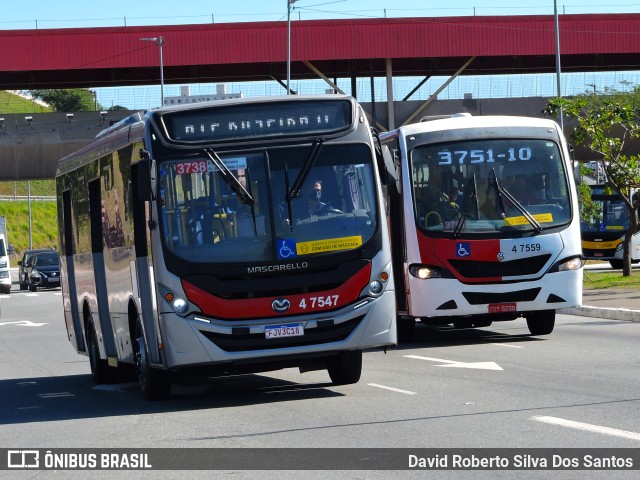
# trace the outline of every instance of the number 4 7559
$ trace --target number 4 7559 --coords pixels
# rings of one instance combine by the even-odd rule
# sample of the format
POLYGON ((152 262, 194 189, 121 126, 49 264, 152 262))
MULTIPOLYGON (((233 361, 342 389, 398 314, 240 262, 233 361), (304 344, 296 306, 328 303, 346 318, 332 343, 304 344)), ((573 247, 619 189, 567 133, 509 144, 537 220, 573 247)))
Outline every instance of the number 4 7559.
POLYGON ((514 245, 511 250, 515 253, 520 252, 531 252, 540 251, 541 249, 541 245, 537 243, 532 243, 534 244, 526 244, 514 245))

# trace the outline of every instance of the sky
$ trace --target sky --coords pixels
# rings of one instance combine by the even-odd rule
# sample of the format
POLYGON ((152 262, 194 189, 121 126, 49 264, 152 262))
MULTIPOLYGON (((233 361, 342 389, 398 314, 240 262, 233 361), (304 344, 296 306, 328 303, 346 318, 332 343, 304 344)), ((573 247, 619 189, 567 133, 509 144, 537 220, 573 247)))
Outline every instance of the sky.
MULTIPOLYGON (((13 0, 0 0, 0 30, 103 27, 275 21, 287 21, 287 0, 111 0, 100 2, 81 0, 30 0, 26 4, 13 0)), ((442 2, 422 0, 296 0, 291 7, 291 20, 340 19, 400 17, 488 16, 499 15, 554 15, 554 0, 531 0, 515 5, 513 0, 449 0, 442 2)), ((471 92, 475 98, 492 98, 508 96, 555 96, 555 76, 514 75, 496 80, 461 76, 438 96, 443 99, 460 98, 471 92)), ((96 96, 103 108, 120 105, 133 110, 153 108, 160 105, 160 86, 96 88, 96 96)), ((640 13, 640 0, 612 0, 611 4, 603 0, 556 0, 558 14, 603 13, 640 13)), ((632 73, 612 73, 595 77, 585 75, 567 75, 564 83, 568 94, 582 92, 589 86, 617 86, 622 81, 640 84, 640 71, 632 73)), ((227 92, 240 93, 246 96, 283 94, 282 87, 274 82, 226 84, 227 92)), ((301 93, 323 93, 328 86, 320 81, 308 81, 303 84, 293 83, 292 88, 301 93)), ((441 79, 433 78, 411 97, 416 100, 425 100, 440 86, 441 79)), ((412 89, 420 79, 398 78, 393 90, 402 96, 412 89)), ((191 84, 191 95, 215 94, 216 84, 191 84)), ((180 95, 180 85, 165 85, 165 96, 180 95)), ((369 80, 363 78, 357 92, 369 91, 369 80)), ((385 95, 385 88, 376 88, 376 94, 385 95)), ((387 100, 381 97, 375 101, 387 100)))
MULTIPOLYGON (((13 0, 1 0, 0 4, 4 3, 0 17, 0 30, 44 28, 71 28, 109 26, 155 25, 205 23, 221 23, 255 21, 278 21, 287 19, 287 0, 182 0, 178 1, 158 0, 112 0, 101 2, 81 0, 30 0, 26 3, 13 0)), ((347 19, 352 18, 465 16, 476 15, 524 15, 553 14, 554 0, 532 0, 525 2, 517 2, 528 6, 514 5, 514 0, 450 0, 443 2, 416 0, 297 0, 292 4, 291 21, 333 18, 347 19)), ((605 0, 557 0, 558 13, 574 14, 581 13, 640 13, 640 0, 614 0, 609 3, 605 0)))

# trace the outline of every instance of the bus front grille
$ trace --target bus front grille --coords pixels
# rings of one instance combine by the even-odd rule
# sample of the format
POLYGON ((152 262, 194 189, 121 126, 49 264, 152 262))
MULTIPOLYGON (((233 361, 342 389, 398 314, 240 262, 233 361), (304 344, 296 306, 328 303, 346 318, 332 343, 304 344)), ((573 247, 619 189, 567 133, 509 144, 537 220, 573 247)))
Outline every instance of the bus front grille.
POLYGON ((541 288, 531 288, 533 289, 528 289, 511 292, 503 292, 499 293, 487 292, 463 292, 462 294, 467 301, 472 305, 480 305, 498 303, 508 303, 517 302, 534 301, 541 290, 541 288))
POLYGON ((473 279, 477 279, 495 277, 512 277, 539 274, 552 255, 546 254, 522 259, 500 262, 486 262, 475 260, 450 260, 451 266, 463 277, 473 279))
POLYGON ((229 352, 236 352, 306 346, 335 342, 344 340, 352 333, 364 318, 365 314, 350 320, 339 324, 335 324, 319 326, 315 328, 305 329, 304 335, 295 337, 290 337, 266 339, 264 333, 256 334, 245 333, 239 334, 223 334, 215 332, 200 330, 202 334, 218 347, 223 350, 229 352))

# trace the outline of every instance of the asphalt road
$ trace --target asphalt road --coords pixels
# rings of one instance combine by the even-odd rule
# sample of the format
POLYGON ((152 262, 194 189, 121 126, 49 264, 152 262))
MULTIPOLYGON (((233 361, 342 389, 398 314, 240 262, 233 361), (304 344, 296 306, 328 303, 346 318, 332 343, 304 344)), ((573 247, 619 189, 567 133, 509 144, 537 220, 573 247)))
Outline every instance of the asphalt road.
MULTIPOLYGON (((87 358, 76 354, 66 338, 59 289, 34 293, 15 291, 9 296, 0 296, 0 448, 109 448, 125 447, 238 448, 263 447, 287 449, 304 448, 506 448, 640 448, 640 324, 559 314, 554 333, 546 337, 530 337, 524 320, 496 324, 486 329, 464 331, 428 329, 418 324, 416 341, 384 352, 365 352, 362 380, 356 385, 333 387, 325 371, 301 374, 296 370, 222 378, 198 387, 174 387, 172 399, 165 402, 145 402, 135 383, 93 387, 87 358)), ((304 478, 426 478, 537 478, 602 478, 605 472, 583 471, 470 472, 352 471, 336 473, 319 470, 305 473, 304 478)), ((239 470, 215 474, 244 478, 301 478, 292 471, 263 473, 239 470)), ((176 471, 130 472, 126 478, 176 478, 176 471)), ((606 471, 606 478, 635 478, 638 472, 606 471)), ((123 478, 124 472, 93 472, 96 478, 123 478)), ((87 478, 87 472, 61 472, 63 478, 87 478)), ((188 474, 193 478, 212 478, 211 472, 198 471, 188 474)), ((42 472, 20 472, 20 478, 41 478, 42 472)), ((15 478, 14 472, 0 471, 0 478, 15 478)))

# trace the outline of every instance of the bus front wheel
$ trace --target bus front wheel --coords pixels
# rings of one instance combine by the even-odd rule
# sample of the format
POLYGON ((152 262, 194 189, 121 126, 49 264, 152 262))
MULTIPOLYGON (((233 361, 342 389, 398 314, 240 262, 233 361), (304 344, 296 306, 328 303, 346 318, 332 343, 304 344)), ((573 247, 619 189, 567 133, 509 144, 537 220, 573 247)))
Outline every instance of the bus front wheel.
POLYGON ((396 318, 397 334, 397 339, 398 343, 408 342, 412 341, 414 336, 416 325, 416 320, 412 317, 399 316, 396 318))
POLYGON ((89 322, 87 335, 88 345, 87 347, 93 381, 96 385, 113 383, 116 377, 114 368, 109 367, 107 360, 100 358, 99 348, 97 334, 95 328, 91 322, 89 322))
POLYGON ((136 342, 136 350, 135 354, 138 379, 145 399, 152 401, 155 400, 164 400, 170 397, 171 391, 171 383, 166 372, 157 368, 153 368, 150 364, 143 335, 139 327, 136 342))
POLYGON ((542 311, 531 312, 525 315, 529 331, 533 335, 547 335, 553 332, 555 324, 555 310, 544 310, 542 311))
POLYGON ((344 351, 333 357, 327 360, 327 371, 334 385, 340 385, 353 384, 358 382, 360 378, 362 369, 362 350, 356 350, 354 351, 344 351))
POLYGON ((609 260, 610 266, 611 264, 612 269, 622 269, 623 267, 623 260, 615 259, 611 259, 613 260, 609 260))

